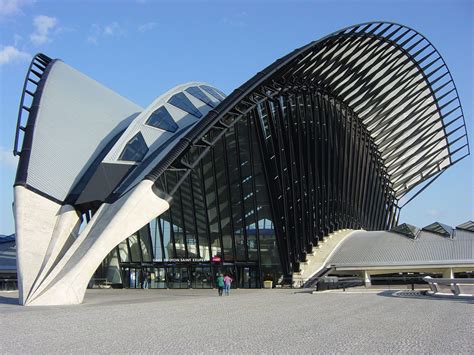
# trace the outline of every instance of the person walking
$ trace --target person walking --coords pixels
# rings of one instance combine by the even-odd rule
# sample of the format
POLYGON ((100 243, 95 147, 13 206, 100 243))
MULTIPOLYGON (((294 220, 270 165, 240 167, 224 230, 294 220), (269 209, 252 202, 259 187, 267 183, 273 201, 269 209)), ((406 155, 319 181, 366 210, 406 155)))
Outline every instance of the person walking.
POLYGON ((218 292, 219 296, 222 296, 224 287, 225 286, 224 282, 224 278, 222 274, 219 274, 219 275, 216 280, 218 288, 218 292))
POLYGON ((229 296, 231 285, 233 280, 227 273, 224 278, 224 285, 225 295, 228 296, 229 296))

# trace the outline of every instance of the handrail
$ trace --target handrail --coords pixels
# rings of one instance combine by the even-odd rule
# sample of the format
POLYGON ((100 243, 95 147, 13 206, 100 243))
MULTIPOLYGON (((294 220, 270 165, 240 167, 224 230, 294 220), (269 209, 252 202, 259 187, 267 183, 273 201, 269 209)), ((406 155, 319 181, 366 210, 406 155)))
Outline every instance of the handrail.
POLYGON ((474 278, 432 278, 429 276, 427 276, 422 279, 429 284, 431 291, 430 293, 436 295, 442 294, 444 295, 448 294, 448 295, 452 294, 458 296, 467 296, 474 297, 474 278))

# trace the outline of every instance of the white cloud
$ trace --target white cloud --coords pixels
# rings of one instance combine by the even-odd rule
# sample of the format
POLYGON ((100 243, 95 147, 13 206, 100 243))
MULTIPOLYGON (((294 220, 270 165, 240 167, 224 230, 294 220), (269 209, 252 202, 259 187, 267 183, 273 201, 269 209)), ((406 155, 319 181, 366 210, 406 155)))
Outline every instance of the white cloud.
POLYGON ((141 33, 147 32, 153 30, 156 26, 157 25, 156 22, 148 22, 138 27, 139 32, 143 32, 141 33))
POLYGON ((234 14, 230 16, 222 17, 219 21, 221 24, 233 27, 243 27, 247 26, 246 18, 248 16, 246 12, 239 12, 241 13, 234 14))
POLYGON ((0 65, 2 65, 14 62, 23 61, 30 61, 32 56, 28 53, 20 50, 13 46, 4 46, 0 51, 0 65))
POLYGON ((22 12, 21 8, 28 5, 34 4, 37 0, 0 0, 0 16, 8 16, 12 15, 21 14, 22 12))
POLYGON ((103 34, 106 36, 112 36, 117 35, 121 33, 121 29, 118 23, 116 22, 114 22, 104 27, 103 34))
POLYGON ((445 214, 444 211, 437 209, 429 209, 427 212, 427 214, 431 217, 439 217, 444 215, 445 214))
POLYGON ((0 146, 0 166, 3 168, 13 168, 13 169, 17 167, 18 159, 18 158, 13 155, 12 150, 9 150, 4 147, 0 146))
POLYGON ((51 42, 50 33, 57 25, 57 20, 56 18, 43 15, 39 15, 34 18, 33 24, 35 28, 35 32, 30 35, 30 40, 36 45, 40 45, 49 42, 51 42))
POLYGON ((20 35, 16 34, 14 36, 14 45, 16 48, 19 44, 23 39, 24 38, 20 35))
POLYGON ((91 25, 90 33, 86 39, 87 42, 93 44, 97 45, 101 38, 114 37, 120 37, 125 35, 125 31, 118 22, 113 22, 104 26, 96 24, 91 25))

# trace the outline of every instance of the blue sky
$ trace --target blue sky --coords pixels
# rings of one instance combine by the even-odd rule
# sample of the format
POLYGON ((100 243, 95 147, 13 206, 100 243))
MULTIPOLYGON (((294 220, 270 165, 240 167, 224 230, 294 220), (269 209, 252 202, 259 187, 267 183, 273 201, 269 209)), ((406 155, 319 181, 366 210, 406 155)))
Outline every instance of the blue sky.
MULTIPOLYGON (((176 85, 190 81, 206 81, 228 93, 280 57, 294 49, 343 27, 362 22, 378 20, 392 21, 412 27, 427 37, 443 56, 450 69, 458 89, 467 122, 470 139, 474 143, 473 100, 473 51, 474 15, 473 2, 452 0, 440 1, 245 1, 153 1, 149 0, 123 1, 82 1, 0 0, 0 234, 11 234, 14 230, 11 208, 13 182, 17 163, 11 154, 19 100, 24 78, 31 56, 38 52, 60 59, 140 105, 146 106, 156 97, 176 85)), ((455 225, 474 218, 474 206, 473 158, 469 157, 450 169, 424 192, 402 210, 401 221, 423 226, 436 220, 455 225)))

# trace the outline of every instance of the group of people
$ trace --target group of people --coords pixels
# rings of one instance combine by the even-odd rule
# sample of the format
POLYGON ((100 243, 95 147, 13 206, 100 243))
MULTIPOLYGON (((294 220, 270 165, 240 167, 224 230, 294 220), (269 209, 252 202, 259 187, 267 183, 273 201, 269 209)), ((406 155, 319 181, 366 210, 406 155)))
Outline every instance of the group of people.
POLYGON ((229 296, 230 292, 231 285, 233 280, 229 275, 225 274, 226 275, 220 274, 219 275, 216 280, 218 288, 218 292, 219 296, 223 296, 224 291, 226 296, 229 296))

